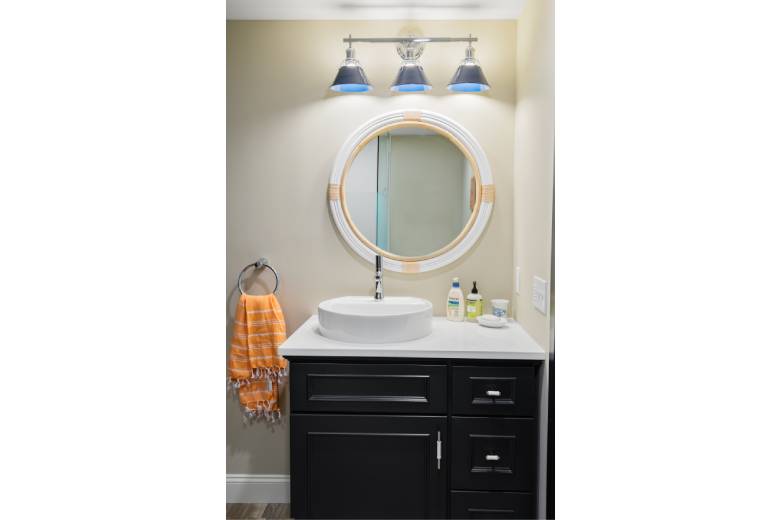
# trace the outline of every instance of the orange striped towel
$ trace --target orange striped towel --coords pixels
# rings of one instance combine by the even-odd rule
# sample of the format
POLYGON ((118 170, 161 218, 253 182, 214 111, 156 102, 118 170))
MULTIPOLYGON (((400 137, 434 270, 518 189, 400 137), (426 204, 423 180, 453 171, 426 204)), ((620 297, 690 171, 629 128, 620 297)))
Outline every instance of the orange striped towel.
POLYGON ((272 421, 281 417, 279 402, 279 386, 287 375, 288 365, 286 360, 278 354, 278 347, 286 338, 286 327, 283 313, 275 295, 248 295, 242 294, 237 305, 229 361, 229 377, 233 387, 237 388, 240 403, 244 406, 245 414, 252 419, 263 418, 272 421))

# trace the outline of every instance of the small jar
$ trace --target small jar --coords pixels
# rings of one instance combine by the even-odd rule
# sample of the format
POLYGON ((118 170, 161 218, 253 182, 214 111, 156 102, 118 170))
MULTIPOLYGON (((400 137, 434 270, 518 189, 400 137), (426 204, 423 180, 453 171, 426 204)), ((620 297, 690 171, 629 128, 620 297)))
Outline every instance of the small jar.
POLYGON ((493 315, 497 317, 502 318, 506 317, 508 311, 508 307, 509 301, 506 299, 492 299, 491 302, 493 313, 493 315))

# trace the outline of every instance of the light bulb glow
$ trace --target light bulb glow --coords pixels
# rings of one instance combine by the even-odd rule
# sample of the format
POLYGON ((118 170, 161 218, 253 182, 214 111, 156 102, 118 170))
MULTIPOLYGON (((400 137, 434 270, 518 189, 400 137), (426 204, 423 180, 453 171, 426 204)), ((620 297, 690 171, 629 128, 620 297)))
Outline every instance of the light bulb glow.
POLYGON ((432 89, 432 85, 418 84, 402 84, 391 86, 391 91, 398 92, 413 92, 428 91, 432 89))
POLYGON ((490 86, 485 84, 477 83, 457 83, 448 85, 448 90, 456 92, 483 92, 489 90, 490 86))
POLYGON ((371 85, 363 84, 339 84, 337 85, 332 85, 330 88, 332 91, 344 93, 352 93, 367 92, 371 91, 373 87, 371 85))

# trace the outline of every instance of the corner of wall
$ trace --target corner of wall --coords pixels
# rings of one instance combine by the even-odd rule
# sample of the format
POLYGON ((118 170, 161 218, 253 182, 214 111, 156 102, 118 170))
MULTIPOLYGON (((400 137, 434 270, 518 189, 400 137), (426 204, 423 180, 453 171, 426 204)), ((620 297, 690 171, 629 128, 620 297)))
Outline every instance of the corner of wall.
POLYGON ((549 351, 550 331, 550 294, 548 294, 548 313, 543 315, 531 305, 532 282, 535 275, 550 282, 552 273, 552 223, 554 128, 554 3, 550 0, 528 0, 517 22, 515 132, 514 155, 514 265, 520 269, 520 292, 513 292, 514 317, 545 349, 549 351))

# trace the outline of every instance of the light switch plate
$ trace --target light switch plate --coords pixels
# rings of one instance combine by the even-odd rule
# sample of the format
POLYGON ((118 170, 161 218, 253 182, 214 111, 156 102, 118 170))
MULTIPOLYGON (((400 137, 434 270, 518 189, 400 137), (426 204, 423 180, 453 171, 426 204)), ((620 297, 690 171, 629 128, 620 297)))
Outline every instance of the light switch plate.
POLYGON ((547 315, 547 281, 535 275, 533 281, 532 302, 535 308, 543 314, 547 315))
POLYGON ((516 294, 520 295, 521 283, 521 271, 519 266, 515 266, 515 284, 514 289, 516 294))

